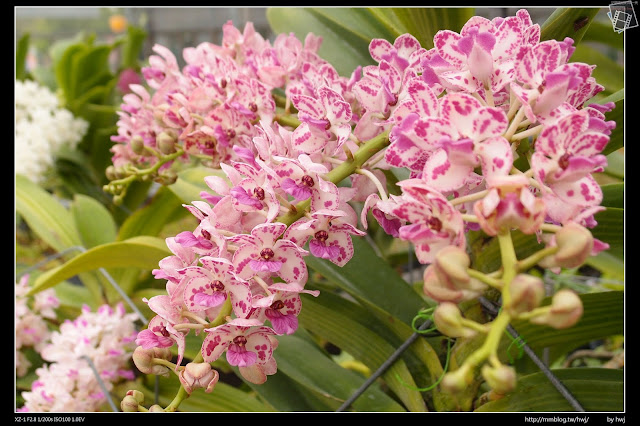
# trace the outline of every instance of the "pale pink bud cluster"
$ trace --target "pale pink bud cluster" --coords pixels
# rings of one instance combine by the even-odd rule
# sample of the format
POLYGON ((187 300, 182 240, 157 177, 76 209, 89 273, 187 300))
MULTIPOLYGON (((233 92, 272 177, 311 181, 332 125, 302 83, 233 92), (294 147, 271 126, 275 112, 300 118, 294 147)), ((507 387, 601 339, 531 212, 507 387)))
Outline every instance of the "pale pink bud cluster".
POLYGON ((30 298, 25 296, 30 289, 28 282, 29 276, 25 274, 16 285, 15 290, 15 355, 16 373, 18 377, 24 376, 27 372, 31 364, 22 351, 28 347, 33 348, 36 352, 40 352, 48 342, 51 332, 46 319, 56 319, 56 314, 54 310, 59 307, 59 301, 54 290, 50 289, 37 293, 34 297, 30 298))
POLYGON ((85 306, 82 310, 82 314, 72 321, 68 320, 61 324, 59 331, 52 332, 50 342, 41 351, 42 359, 49 362, 36 370, 38 379, 33 382, 31 391, 21 393, 26 403, 20 411, 39 412, 98 412, 108 396, 103 394, 99 382, 86 358, 90 359, 108 391, 111 390, 116 382, 134 379, 134 374, 129 366, 136 333, 135 323, 137 314, 127 314, 121 303, 114 308, 103 304, 95 313, 85 306))

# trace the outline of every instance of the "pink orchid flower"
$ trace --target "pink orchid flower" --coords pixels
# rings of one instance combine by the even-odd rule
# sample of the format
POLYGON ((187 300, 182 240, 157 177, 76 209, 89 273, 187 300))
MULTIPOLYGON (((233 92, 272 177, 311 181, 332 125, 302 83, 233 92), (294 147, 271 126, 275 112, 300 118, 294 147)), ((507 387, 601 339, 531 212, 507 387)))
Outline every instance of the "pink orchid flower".
POLYGON ((587 111, 580 111, 563 118, 553 125, 545 127, 536 141, 535 150, 531 160, 534 176, 547 190, 551 190, 565 202, 583 206, 592 206, 600 204, 603 196, 600 187, 593 178, 592 173, 602 171, 607 163, 606 157, 600 153, 609 141, 609 137, 602 133, 588 130, 590 121, 587 111))
POLYGON ((515 228, 526 234, 532 234, 538 231, 545 218, 545 202, 533 194, 529 187, 529 179, 523 175, 509 175, 507 176, 495 176, 487 178, 487 187, 490 191, 485 198, 476 202, 474 206, 474 211, 483 230, 491 237, 515 228))
POLYGON ((269 320, 272 327, 276 334, 280 335, 287 334, 292 334, 298 329, 298 322, 297 317, 302 309, 302 302, 300 297, 300 293, 310 294, 315 297, 319 296, 319 291, 306 290, 299 284, 294 282, 289 284, 279 283, 273 283, 267 288, 272 294, 264 295, 255 295, 252 302, 253 308, 250 314, 247 318, 260 320, 262 322, 269 320))
POLYGON ((187 309, 193 312, 207 311, 207 316, 211 319, 215 318, 219 309, 226 300, 230 298, 232 309, 237 317, 244 318, 249 312, 251 304, 251 295, 249 284, 235 276, 232 263, 225 259, 205 256, 198 259, 203 266, 191 266, 181 270, 184 280, 183 302, 187 309))
POLYGON ((233 264, 235 268, 235 274, 242 279, 247 280, 256 275, 268 277, 275 274, 287 282, 306 282, 308 274, 307 268, 302 256, 308 254, 307 250, 302 249, 292 241, 277 238, 283 235, 287 227, 284 223, 262 223, 253 228, 250 235, 243 234, 228 238, 231 242, 239 245, 233 256, 233 264))
POLYGON ((343 266, 353 257, 354 251, 351 235, 362 236, 367 233, 359 230, 343 219, 347 214, 339 210, 316 210, 311 215, 311 219, 304 218, 297 221, 288 228, 283 237, 302 247, 309 241, 309 250, 313 256, 326 259, 339 266, 343 266))
POLYGON ((298 161, 291 159, 282 159, 282 162, 275 168, 275 172, 280 179, 280 188, 287 194, 293 197, 297 202, 311 198, 311 210, 326 209, 334 209, 338 208, 340 201, 339 192, 337 186, 331 182, 322 179, 320 175, 326 173, 327 169, 323 165, 312 162, 308 156, 299 156, 298 161))
POLYGON ((369 53, 374 60, 379 63, 385 61, 396 69, 401 73, 404 73, 405 69, 419 61, 420 54, 427 49, 422 48, 418 40, 412 35, 407 33, 399 36, 395 39, 393 45, 388 41, 384 39, 372 39, 369 45, 369 53))
POLYGON ((277 342, 272 336, 276 335, 273 329, 262 325, 261 321, 253 319, 233 319, 226 324, 205 330, 207 334, 203 342, 201 351, 205 362, 213 362, 226 352, 226 358, 230 365, 238 367, 242 376, 249 381, 256 384, 264 383, 267 375, 275 373, 274 367, 273 352, 277 346, 277 342))
POLYGON ((185 334, 177 330, 173 327, 172 323, 159 315, 155 315, 149 322, 147 329, 140 331, 136 339, 136 344, 146 349, 150 349, 155 347, 162 348, 166 348, 171 347, 175 343, 178 349, 178 358, 176 364, 176 369, 180 365, 183 358, 186 344, 185 334))
POLYGON ((317 97, 302 95, 292 95, 292 103, 298 110, 298 119, 302 122, 294 131, 292 137, 293 147, 298 150, 309 154, 321 151, 326 147, 335 145, 336 150, 348 139, 351 132, 351 125, 352 113, 350 104, 345 101, 341 94, 327 86, 322 86, 317 89, 317 97))
POLYGON ((414 244, 417 258, 421 264, 433 263, 436 254, 441 248, 452 245, 462 248, 466 247, 464 232, 464 224, 461 215, 448 201, 442 194, 419 179, 410 179, 397 183, 403 190, 403 196, 394 199, 395 206, 389 210, 396 217, 409 223, 399 228, 399 237, 414 244))

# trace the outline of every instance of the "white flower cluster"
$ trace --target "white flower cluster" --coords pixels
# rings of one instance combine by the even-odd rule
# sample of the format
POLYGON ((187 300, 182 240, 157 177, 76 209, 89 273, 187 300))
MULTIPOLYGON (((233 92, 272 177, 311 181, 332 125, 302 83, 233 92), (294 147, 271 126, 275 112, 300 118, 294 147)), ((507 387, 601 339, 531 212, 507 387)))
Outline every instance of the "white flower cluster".
POLYGON ((35 370, 39 378, 33 382, 31 391, 21 393, 26 403, 19 411, 34 412, 94 412, 99 410, 109 396, 104 394, 92 367, 100 376, 105 387, 109 391, 113 388, 113 384, 122 379, 132 380, 135 374, 128 367, 135 346, 134 342, 137 334, 134 322, 137 318, 137 314, 128 314, 120 303, 115 309, 103 304, 95 313, 85 306, 81 315, 72 321, 68 320, 61 324, 59 331, 52 333, 50 343, 41 350, 42 359, 51 363, 35 370), (86 359, 91 359, 92 366, 86 359))
POLYGON ((16 373, 18 377, 24 376, 27 372, 31 364, 23 352, 24 348, 31 347, 40 352, 48 341, 50 335, 50 331, 45 318, 55 318, 56 316, 54 309, 60 305, 53 289, 44 290, 38 293, 32 298, 27 298, 26 295, 30 288, 28 285, 28 274, 21 278, 20 282, 16 283, 15 296, 15 327, 16 373))
POLYGON ((33 81, 15 81, 15 172, 22 174, 37 183, 42 181, 46 172, 53 164, 55 154, 61 147, 66 146, 72 149, 81 141, 87 131, 89 124, 86 120, 76 117, 68 110, 61 107, 56 95, 47 88, 33 81))

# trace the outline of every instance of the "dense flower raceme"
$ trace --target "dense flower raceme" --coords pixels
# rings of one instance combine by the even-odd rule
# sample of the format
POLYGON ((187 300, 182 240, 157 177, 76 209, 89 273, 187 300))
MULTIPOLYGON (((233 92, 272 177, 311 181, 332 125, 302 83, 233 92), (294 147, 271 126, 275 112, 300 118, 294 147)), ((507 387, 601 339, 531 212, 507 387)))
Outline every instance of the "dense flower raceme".
POLYGON ((15 170, 37 183, 43 182, 47 172, 53 166, 55 156, 60 149, 64 147, 72 149, 81 141, 88 129, 89 123, 82 118, 74 117, 69 110, 62 108, 56 95, 47 88, 33 81, 15 81, 15 170))
POLYGON ((83 307, 82 312, 76 319, 63 321, 58 331, 51 332, 50 337, 42 347, 40 353, 43 360, 49 362, 36 369, 37 379, 32 384, 31 391, 21 393, 26 403, 19 411, 36 412, 96 412, 107 401, 99 382, 95 376, 93 368, 97 371, 106 389, 110 391, 116 382, 134 379, 134 373, 129 367, 137 332, 135 324, 138 315, 126 313, 123 305, 119 304, 114 308, 104 304, 93 313, 88 306, 83 307))
POLYGON ((202 358, 211 363, 223 355, 249 381, 260 384, 277 369, 273 355, 279 335, 295 332, 303 293, 318 296, 318 292, 305 289, 308 273, 304 258, 313 255, 343 267, 353 256, 352 238, 366 234, 369 212, 388 234, 413 243, 420 263, 433 265, 425 276, 425 292, 441 303, 477 296, 487 286, 467 276, 466 231, 481 229, 492 237, 516 229, 535 236, 559 253, 544 260, 550 267, 571 264, 608 247, 589 236, 603 196, 593 176, 607 164, 602 152, 616 123, 604 121, 613 104, 590 105, 586 103, 604 88, 593 80, 591 65, 568 62, 574 49, 572 39, 540 41, 540 29, 522 9, 515 16, 490 20, 474 16, 459 32, 441 31, 434 37, 434 49, 426 50, 408 33, 391 42, 373 39, 369 50, 376 64, 357 68, 349 78, 340 77, 331 65, 317 56, 320 40, 310 34, 303 44, 291 35, 280 35, 272 45, 247 25, 242 33, 227 22, 221 46, 205 43, 182 52, 187 65, 179 69, 174 55, 159 45, 143 72, 152 93, 138 84, 124 100, 114 154, 114 165, 153 163, 157 158, 142 146, 169 152, 160 145, 167 141, 182 148, 182 159, 198 155, 224 172, 204 179, 210 190, 185 207, 200 221, 198 226, 166 240, 173 255, 163 259, 153 275, 166 281, 167 294, 146 300, 156 315, 136 341, 146 352, 177 345, 179 371, 187 333, 203 334, 202 358), (513 166, 521 140, 536 140, 530 153, 531 170, 521 171, 513 166), (338 173, 358 155, 361 146, 378 138, 386 141, 344 176, 338 173), (396 194, 387 193, 386 173, 405 168, 410 177, 399 182, 396 194), (581 247, 569 247, 568 238, 555 238, 553 232, 566 226, 584 237, 581 247), (285 92, 282 115, 272 96, 275 88, 285 92), (364 206, 359 215, 351 205, 355 202, 364 206), (348 176, 352 185, 336 186, 348 176), (453 261, 437 255, 445 249, 453 261))

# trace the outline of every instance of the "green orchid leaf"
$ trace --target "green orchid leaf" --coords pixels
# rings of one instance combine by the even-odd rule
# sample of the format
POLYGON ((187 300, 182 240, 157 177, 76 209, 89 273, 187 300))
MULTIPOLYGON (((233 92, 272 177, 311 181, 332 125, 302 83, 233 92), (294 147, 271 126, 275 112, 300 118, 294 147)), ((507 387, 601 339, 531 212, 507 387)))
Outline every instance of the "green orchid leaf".
POLYGON ((101 268, 111 268, 134 267, 145 269, 155 269, 161 259, 172 254, 162 239, 145 236, 140 236, 117 242, 105 244, 89 249, 56 268, 50 270, 38 277, 35 282, 30 294, 52 287, 62 281, 82 272, 92 271, 101 268))
MULTIPOLYGON (((334 410, 339 408, 341 404, 357 391, 364 381, 363 377, 338 365, 315 346, 295 335, 278 337, 278 348, 274 353, 278 366, 278 371, 286 375, 310 391, 323 399, 334 410)), ((366 389, 361 398, 354 401, 353 408, 357 411, 372 411, 389 412, 405 411, 402 406, 380 390, 378 386, 374 385, 366 389)))
POLYGON ((598 19, 592 21, 588 29, 583 36, 582 42, 586 42, 595 43, 608 46, 614 49, 623 51, 624 47, 624 35, 613 31, 611 20, 596 20, 598 19))
POLYGON ((602 286, 615 290, 622 290, 624 287, 624 259, 619 258, 612 255, 605 251, 595 256, 589 258, 585 263, 600 271, 603 276, 599 277, 603 280, 609 280, 613 282, 604 282, 602 286))
POLYGON ((64 208, 60 202, 49 193, 23 175, 16 175, 15 179, 16 201, 16 211, 25 221, 34 233, 55 250, 59 252, 71 247, 81 245, 82 241, 70 212, 64 208))
POLYGON ((166 187, 161 187, 148 204, 141 208, 134 211, 122 224, 119 230, 117 240, 122 241, 137 236, 142 235, 157 236, 167 224, 190 215, 187 209, 182 206, 182 200, 175 195, 175 192, 166 187))
POLYGON ((599 12, 600 8, 557 8, 541 26, 541 41, 555 39, 561 41, 568 37, 574 39, 574 46, 577 46, 589 28, 595 16, 599 12))
POLYGON ((91 248, 100 245, 112 242, 115 240, 117 232, 117 226, 110 213, 103 204, 93 198, 80 194, 76 194, 70 208, 72 214, 77 228, 81 236, 84 248, 91 248))
POLYGON ((26 70, 26 59, 28 52, 30 44, 30 34, 26 33, 19 39, 16 45, 16 61, 15 76, 16 80, 23 80, 27 77, 28 73, 26 70))
MULTIPOLYGON (((379 329, 376 325, 377 319, 357 305, 331 293, 322 292, 318 298, 307 297, 303 301, 303 308, 300 314, 299 319, 302 326, 314 334, 321 336, 362 362, 375 372, 394 352, 398 346, 402 343, 399 338, 389 337, 389 330, 386 334, 381 334, 379 329)), ((425 411, 424 402, 419 392, 415 390, 417 386, 404 361, 399 359, 382 376, 386 382, 410 411, 425 411)), ((436 370, 432 374, 439 374, 436 370)))
POLYGON ((591 229, 593 237, 611 245, 607 252, 621 259, 624 257, 624 209, 610 207, 605 210, 595 214, 594 218, 598 224, 595 228, 591 229))
POLYGON ((387 312, 394 317, 410 324, 417 312, 426 307, 426 303, 422 300, 396 270, 378 256, 371 245, 363 238, 353 237, 354 256, 345 266, 339 267, 329 261, 311 256, 307 256, 305 260, 308 266, 348 292, 363 298, 387 312))
POLYGON ((603 200, 601 203, 602 206, 609 207, 620 208, 624 208, 624 183, 617 183, 613 184, 602 185, 601 187, 603 194, 603 200))
MULTIPOLYGON (((555 369, 551 371, 559 379, 587 412, 601 412, 624 411, 624 371, 615 369, 593 368, 585 368, 573 369, 555 369)), ((480 406, 476 411, 481 412, 569 412, 576 411, 553 385, 543 373, 539 372, 519 378, 516 390, 500 399, 480 406)))
POLYGON ((212 190, 208 187, 204 181, 204 177, 215 175, 226 179, 226 174, 220 170, 213 169, 201 166, 186 169, 178 173, 178 178, 176 182, 168 187, 184 203, 189 204, 195 200, 201 200, 200 193, 202 191, 212 193, 212 190))

